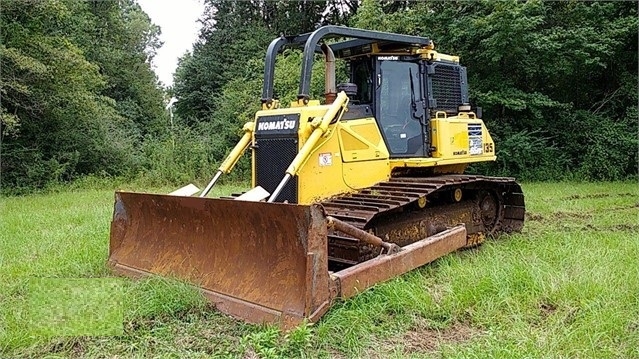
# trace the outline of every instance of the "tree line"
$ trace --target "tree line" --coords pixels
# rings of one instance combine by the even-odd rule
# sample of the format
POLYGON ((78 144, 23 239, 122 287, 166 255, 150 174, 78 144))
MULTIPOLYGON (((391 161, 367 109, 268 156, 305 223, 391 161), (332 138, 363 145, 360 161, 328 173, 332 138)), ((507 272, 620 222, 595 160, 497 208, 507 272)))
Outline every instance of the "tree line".
MULTIPOLYGON (((322 25, 335 24, 430 37, 441 52, 459 55, 468 72, 472 104, 483 107, 484 118, 496 142, 498 161, 471 169, 486 174, 516 176, 524 180, 556 180, 561 179, 614 180, 637 176, 638 153, 637 34, 639 29, 636 2, 455 1, 428 1, 335 0, 317 1, 205 0, 206 9, 201 18, 202 28, 193 48, 180 59, 172 88, 162 89, 149 64, 159 46, 159 30, 133 0, 108 1, 58 0, 3 0, 0 15, 0 100, 2 189, 31 188, 90 175, 142 177, 173 183, 207 179, 238 138, 242 123, 251 120, 259 106, 265 49, 274 37, 309 32, 322 25), (178 98, 171 126, 162 102, 168 95, 178 98)), ((275 88, 282 100, 295 96, 301 58, 298 51, 285 51, 276 64, 275 88)), ((312 88, 317 99, 322 91, 322 67, 319 61, 312 88)), ((246 178, 249 167, 247 157, 243 159, 234 178, 246 178)))
MULTIPOLYGON (((209 10, 204 17, 204 27, 192 52, 182 58, 175 77, 176 112, 187 126, 203 128, 216 135, 216 143, 224 143, 215 153, 220 159, 237 136, 237 128, 250 119, 258 108, 264 51, 270 40, 281 34, 305 33, 323 24, 340 24, 369 29, 430 37, 439 51, 457 55, 468 69, 471 101, 483 109, 484 118, 496 141, 498 160, 493 163, 473 166, 472 171, 495 175, 515 176, 525 180, 559 180, 563 179, 614 180, 636 176, 638 159, 637 33, 639 29, 636 2, 460 1, 382 1, 378 0, 307 2, 206 0, 209 10)), ((284 54, 277 65, 275 87, 281 95, 292 97, 299 75, 299 54, 290 52, 284 54)), ((321 95, 321 82, 318 78, 317 95, 321 95)))
POLYGON ((160 30, 133 0, 108 1, 90 0, 3 0, 0 6, 0 105, 1 137, 1 187, 4 192, 17 192, 45 186, 51 183, 70 181, 91 174, 102 176, 116 176, 129 174, 144 167, 144 159, 139 150, 146 137, 160 135, 165 132, 166 114, 164 107, 164 94, 149 64, 160 44, 158 38, 160 30))

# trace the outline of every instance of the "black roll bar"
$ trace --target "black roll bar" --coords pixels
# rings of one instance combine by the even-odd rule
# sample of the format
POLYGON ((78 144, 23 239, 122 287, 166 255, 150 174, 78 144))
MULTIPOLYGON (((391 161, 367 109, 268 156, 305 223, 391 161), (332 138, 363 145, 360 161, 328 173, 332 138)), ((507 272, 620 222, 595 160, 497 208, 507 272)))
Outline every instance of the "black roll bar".
POLYGON ((318 28, 314 32, 288 37, 282 36, 273 40, 268 47, 265 60, 265 72, 261 103, 268 103, 272 102, 275 61, 277 54, 286 46, 298 48, 304 43, 304 56, 301 69, 301 79, 297 98, 307 101, 309 97, 312 66, 315 53, 323 53, 318 45, 323 38, 340 37, 352 38, 356 40, 346 41, 330 45, 333 51, 379 41, 409 45, 426 46, 431 44, 431 40, 427 38, 376 31, 351 28, 341 26, 329 25, 318 28))

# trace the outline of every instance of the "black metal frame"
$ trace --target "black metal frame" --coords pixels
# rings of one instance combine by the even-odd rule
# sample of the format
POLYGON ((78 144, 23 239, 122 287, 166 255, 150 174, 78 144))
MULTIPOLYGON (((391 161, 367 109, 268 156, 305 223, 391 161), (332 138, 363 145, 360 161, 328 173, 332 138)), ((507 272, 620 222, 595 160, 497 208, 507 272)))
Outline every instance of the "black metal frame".
POLYGON ((421 46, 427 46, 433 44, 429 38, 350 28, 340 26, 328 25, 320 28, 310 33, 289 37, 282 36, 273 40, 268 47, 265 59, 265 72, 261 103, 272 103, 275 62, 277 54, 285 47, 300 48, 304 43, 304 56, 301 69, 301 79, 297 98, 306 101, 309 99, 312 66, 315 53, 322 53, 318 45, 323 38, 345 37, 354 39, 330 45, 331 50, 336 53, 342 50, 379 42, 421 46))

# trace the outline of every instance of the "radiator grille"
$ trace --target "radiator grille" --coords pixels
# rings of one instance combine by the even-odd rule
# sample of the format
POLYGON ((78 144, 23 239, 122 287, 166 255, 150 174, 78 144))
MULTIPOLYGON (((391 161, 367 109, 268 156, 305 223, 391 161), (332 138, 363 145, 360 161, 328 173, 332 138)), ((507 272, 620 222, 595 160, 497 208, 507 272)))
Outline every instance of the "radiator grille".
MULTIPOLYGON (((256 138, 255 159, 256 183, 270 193, 272 193, 283 178, 288 167, 295 157, 298 151, 297 138, 256 138)), ((297 177, 293 177, 283 189, 275 202, 282 202, 297 203, 297 187, 298 189, 297 177)))
POLYGON ((438 111, 457 112, 458 106, 463 103, 462 95, 460 71, 461 67, 457 66, 436 65, 432 80, 432 96, 436 101, 436 106, 433 110, 438 111))

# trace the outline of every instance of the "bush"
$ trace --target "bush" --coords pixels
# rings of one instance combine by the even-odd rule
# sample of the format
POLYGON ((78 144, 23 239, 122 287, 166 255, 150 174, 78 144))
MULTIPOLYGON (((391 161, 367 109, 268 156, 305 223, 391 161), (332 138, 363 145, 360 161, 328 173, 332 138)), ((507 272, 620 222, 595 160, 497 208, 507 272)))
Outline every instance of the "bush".
MULTIPOLYGON (((201 122, 192 127, 179 123, 175 125, 170 135, 163 137, 149 137, 145 139, 142 148, 142 155, 144 159, 142 170, 137 175, 143 177, 152 183, 159 184, 183 185, 192 182, 198 182, 206 183, 214 174, 231 149, 227 144, 230 130, 223 131, 217 130, 215 124, 210 122, 201 122)), ((250 157, 245 154, 230 174, 222 178, 233 180, 245 179, 250 170, 250 157)), ((231 136, 236 143, 239 139, 239 135, 231 136)), ((235 125, 234 129, 238 134, 239 128, 235 125)))
POLYGON ((472 165, 468 172, 488 175, 516 177, 521 180, 536 181, 566 179, 568 166, 568 160, 565 154, 553 143, 551 138, 545 137, 541 131, 530 131, 525 130, 512 133, 493 134, 496 145, 497 162, 472 165))
MULTIPOLYGON (((636 131, 628 131, 632 126, 628 123, 630 118, 616 120, 590 115, 582 122, 584 128, 575 140, 581 148, 578 166, 576 170, 579 177, 592 180, 621 180, 637 174, 638 155, 637 150, 639 144, 636 131)), ((634 109, 634 121, 636 121, 636 109, 634 109)))

